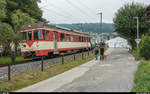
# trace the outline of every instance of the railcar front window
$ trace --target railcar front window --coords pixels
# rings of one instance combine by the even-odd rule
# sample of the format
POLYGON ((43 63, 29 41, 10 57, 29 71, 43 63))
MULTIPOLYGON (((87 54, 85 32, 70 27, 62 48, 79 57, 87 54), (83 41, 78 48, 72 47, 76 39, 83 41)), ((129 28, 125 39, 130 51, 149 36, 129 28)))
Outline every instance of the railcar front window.
POLYGON ((49 31, 46 31, 45 40, 50 40, 50 36, 49 38, 50 34, 49 31))
POLYGON ((28 33, 28 41, 31 41, 32 39, 32 32, 30 30, 28 33))
POLYGON ((45 31, 41 30, 35 30, 34 33, 34 40, 44 40, 45 38, 45 31))
POLYGON ((27 40, 26 33, 27 32, 22 32, 22 41, 26 41, 27 40))
POLYGON ((38 33, 38 31, 34 31, 34 40, 39 40, 38 33))

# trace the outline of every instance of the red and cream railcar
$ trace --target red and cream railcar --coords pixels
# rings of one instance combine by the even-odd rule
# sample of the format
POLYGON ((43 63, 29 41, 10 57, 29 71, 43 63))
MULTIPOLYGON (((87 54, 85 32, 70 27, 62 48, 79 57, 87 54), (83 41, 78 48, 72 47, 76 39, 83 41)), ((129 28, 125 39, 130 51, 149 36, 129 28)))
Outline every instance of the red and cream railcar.
POLYGON ((24 58, 38 56, 44 56, 48 55, 59 54, 60 52, 76 50, 89 49, 90 47, 89 35, 88 35, 81 33, 76 32, 66 29, 58 28, 55 26, 44 27, 45 26, 41 27, 31 28, 32 27, 30 24, 30 28, 21 31, 23 39, 22 43, 21 41, 20 44, 21 50, 21 54, 24 58))

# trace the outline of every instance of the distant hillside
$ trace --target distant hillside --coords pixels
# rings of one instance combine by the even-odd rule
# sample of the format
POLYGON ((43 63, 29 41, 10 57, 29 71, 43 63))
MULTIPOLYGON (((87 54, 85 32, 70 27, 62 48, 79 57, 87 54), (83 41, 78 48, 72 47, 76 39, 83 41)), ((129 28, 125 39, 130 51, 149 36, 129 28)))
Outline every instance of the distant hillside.
MULTIPOLYGON (((84 23, 83 25, 82 23, 83 31, 84 32, 88 32, 99 33, 100 31, 100 23, 84 23)), ((102 24, 103 30, 103 34, 104 32, 107 33, 112 33, 114 29, 113 28, 113 24, 108 23, 104 23, 102 24)), ((73 29, 80 31, 81 31, 81 24, 76 25, 78 24, 55 24, 57 25, 68 28, 73 29)))

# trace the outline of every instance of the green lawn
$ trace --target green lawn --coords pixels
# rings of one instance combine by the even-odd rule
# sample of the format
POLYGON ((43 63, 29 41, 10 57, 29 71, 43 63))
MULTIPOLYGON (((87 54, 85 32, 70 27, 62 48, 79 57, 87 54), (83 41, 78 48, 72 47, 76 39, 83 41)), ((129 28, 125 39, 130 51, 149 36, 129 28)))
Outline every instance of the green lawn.
POLYGON ((135 83, 134 87, 132 88, 132 92, 150 92, 150 60, 148 61, 143 61, 140 63, 136 72, 135 75, 134 83, 135 83))
MULTIPOLYGON (((0 64, 6 64, 11 63, 11 58, 9 57, 0 57, 0 64)), ((25 61, 29 59, 25 59, 21 56, 17 56, 19 57, 16 57, 16 62, 25 61)))

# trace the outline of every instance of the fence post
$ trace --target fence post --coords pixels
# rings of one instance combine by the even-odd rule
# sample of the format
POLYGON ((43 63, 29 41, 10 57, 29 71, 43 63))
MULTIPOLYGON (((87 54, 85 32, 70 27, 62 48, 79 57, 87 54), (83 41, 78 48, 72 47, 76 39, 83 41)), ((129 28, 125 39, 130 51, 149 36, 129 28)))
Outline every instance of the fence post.
POLYGON ((75 55, 74 53, 74 55, 74 62, 76 58, 75 55))
POLYGON ((64 55, 62 55, 62 64, 64 64, 64 55))
POLYGON ((42 55, 41 67, 41 71, 43 71, 44 67, 43 69, 43 57, 42 55))
POLYGON ((94 49, 92 49, 92 54, 94 54, 94 49))
POLYGON ((84 59, 83 56, 83 50, 82 53, 82 59, 84 59))
POLYGON ((8 80, 11 80, 11 65, 9 63, 8 68, 8 80))

